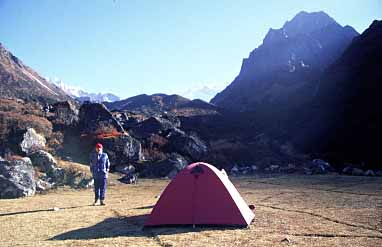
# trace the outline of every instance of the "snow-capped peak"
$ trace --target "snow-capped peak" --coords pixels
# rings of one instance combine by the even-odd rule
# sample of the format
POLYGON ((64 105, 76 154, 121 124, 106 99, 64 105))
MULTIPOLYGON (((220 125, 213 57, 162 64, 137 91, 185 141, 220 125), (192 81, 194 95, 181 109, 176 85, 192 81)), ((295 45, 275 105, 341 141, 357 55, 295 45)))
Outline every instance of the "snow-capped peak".
POLYGON ((120 100, 121 99, 117 96, 113 94, 109 93, 91 93, 87 92, 80 87, 67 84, 60 79, 56 77, 52 78, 46 78, 48 81, 55 84, 69 95, 74 98, 78 99, 79 101, 104 102, 112 102, 120 100))

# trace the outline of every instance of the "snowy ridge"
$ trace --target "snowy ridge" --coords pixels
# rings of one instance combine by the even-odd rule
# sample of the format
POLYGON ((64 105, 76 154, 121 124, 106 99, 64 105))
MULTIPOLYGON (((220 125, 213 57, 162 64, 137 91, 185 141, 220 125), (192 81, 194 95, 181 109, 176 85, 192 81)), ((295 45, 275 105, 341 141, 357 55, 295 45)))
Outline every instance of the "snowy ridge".
POLYGON ((72 97, 82 102, 86 101, 97 102, 110 102, 119 101, 120 97, 110 93, 91 93, 87 92, 80 87, 67 84, 61 80, 56 77, 52 78, 47 78, 48 81, 55 84, 56 85, 65 92, 72 97))

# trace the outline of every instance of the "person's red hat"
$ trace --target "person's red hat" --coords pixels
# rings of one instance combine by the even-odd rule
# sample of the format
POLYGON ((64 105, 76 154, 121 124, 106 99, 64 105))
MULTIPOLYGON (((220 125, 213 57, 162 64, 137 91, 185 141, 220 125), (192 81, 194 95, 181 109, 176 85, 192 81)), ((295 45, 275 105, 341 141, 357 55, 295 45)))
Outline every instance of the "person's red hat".
POLYGON ((101 143, 97 143, 96 146, 96 148, 103 148, 103 145, 101 143))

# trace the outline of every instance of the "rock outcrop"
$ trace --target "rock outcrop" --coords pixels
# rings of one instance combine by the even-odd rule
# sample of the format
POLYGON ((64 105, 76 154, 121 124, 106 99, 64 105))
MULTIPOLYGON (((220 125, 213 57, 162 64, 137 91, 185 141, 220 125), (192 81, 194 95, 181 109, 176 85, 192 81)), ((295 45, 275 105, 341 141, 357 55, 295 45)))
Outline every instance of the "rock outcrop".
POLYGON ((79 110, 78 110, 76 105, 73 103, 69 101, 61 101, 63 102, 58 102, 52 105, 50 111, 55 115, 49 118, 49 120, 53 122, 56 126, 64 127, 68 127, 75 126, 78 124, 79 120, 79 110))
POLYGON ((176 175, 178 171, 179 171, 185 167, 189 164, 189 161, 182 156, 176 153, 171 153, 168 158, 164 160, 155 162, 147 162, 138 167, 140 176, 143 177, 172 177, 176 175))
POLYGON ((135 137, 141 139, 147 138, 151 136, 152 134, 165 135, 167 134, 169 130, 176 128, 173 123, 166 119, 165 119, 158 117, 151 117, 141 122, 131 129, 131 134, 135 137))
POLYGON ((53 179, 53 181, 58 182, 63 180, 64 178, 64 171, 61 167, 60 169, 57 165, 57 162, 51 154, 45 151, 41 150, 40 150, 31 154, 30 156, 33 166, 37 167, 41 170, 39 171, 46 173, 47 177, 49 177, 53 179))
POLYGON ((122 135, 115 137, 111 137, 100 140, 104 147, 104 151, 108 154, 111 164, 113 170, 113 166, 125 165, 142 160, 142 147, 140 142, 131 136, 127 135, 122 135))
POLYGON ((84 103, 81 107, 79 111, 80 123, 80 128, 82 132, 100 134, 118 132, 123 133, 124 130, 120 123, 115 119, 111 113, 103 104, 97 103, 84 103))
POLYGON ((208 149, 207 145, 195 134, 187 134, 181 130, 175 129, 175 130, 169 133, 167 137, 168 137, 169 141, 168 146, 169 144, 170 149, 181 154, 189 157, 193 160, 198 161, 196 160, 201 160, 203 157, 207 155, 208 149))
POLYGON ((36 190, 36 186, 34 178, 35 174, 30 158, 23 158, 21 159, 15 159, 10 161, 4 160, 0 160, 0 199, 6 199, 15 198, 34 195, 36 190))

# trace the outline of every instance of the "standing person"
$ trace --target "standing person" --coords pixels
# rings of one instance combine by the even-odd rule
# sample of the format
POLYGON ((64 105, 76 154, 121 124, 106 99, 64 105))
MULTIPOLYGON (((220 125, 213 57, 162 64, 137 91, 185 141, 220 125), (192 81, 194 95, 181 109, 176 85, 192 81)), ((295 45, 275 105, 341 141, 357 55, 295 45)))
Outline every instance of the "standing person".
POLYGON ((92 173, 94 181, 95 200, 93 204, 95 207, 96 203, 97 205, 98 199, 100 199, 100 205, 105 205, 105 196, 107 183, 108 173, 110 168, 110 164, 109 159, 107 154, 103 152, 103 147, 101 143, 97 143, 95 148, 95 152, 90 153, 90 169, 92 173))

